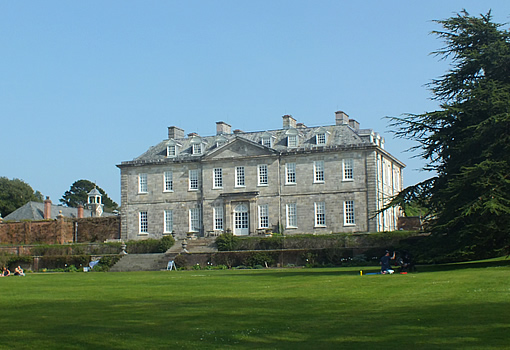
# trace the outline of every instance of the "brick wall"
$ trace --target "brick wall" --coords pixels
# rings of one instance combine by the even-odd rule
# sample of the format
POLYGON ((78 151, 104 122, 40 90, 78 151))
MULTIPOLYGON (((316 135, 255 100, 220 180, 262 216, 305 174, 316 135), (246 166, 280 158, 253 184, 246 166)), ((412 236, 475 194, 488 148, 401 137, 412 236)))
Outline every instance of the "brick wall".
POLYGON ((54 220, 0 223, 0 244, 61 244, 73 242, 102 242, 108 239, 116 239, 120 238, 120 217, 116 216, 114 217, 86 218, 82 219, 73 219, 61 218, 54 220))

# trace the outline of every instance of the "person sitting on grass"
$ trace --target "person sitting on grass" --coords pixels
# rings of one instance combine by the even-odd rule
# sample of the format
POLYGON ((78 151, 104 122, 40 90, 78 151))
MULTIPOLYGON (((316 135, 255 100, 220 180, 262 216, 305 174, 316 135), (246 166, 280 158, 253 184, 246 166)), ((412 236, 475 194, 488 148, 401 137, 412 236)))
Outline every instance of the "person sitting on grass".
POLYGON ((18 265, 15 269, 14 275, 17 276, 25 276, 23 269, 19 266, 18 265))
POLYGON ((396 259, 395 258, 395 252, 393 252, 393 256, 391 257, 390 258, 390 253, 387 249, 386 252, 384 256, 380 258, 381 269, 381 273, 384 274, 393 274, 394 272, 394 270, 392 270, 390 264, 390 260, 396 259))
POLYGON ((10 272, 4 265, 2 272, 2 276, 5 277, 10 276, 10 272))

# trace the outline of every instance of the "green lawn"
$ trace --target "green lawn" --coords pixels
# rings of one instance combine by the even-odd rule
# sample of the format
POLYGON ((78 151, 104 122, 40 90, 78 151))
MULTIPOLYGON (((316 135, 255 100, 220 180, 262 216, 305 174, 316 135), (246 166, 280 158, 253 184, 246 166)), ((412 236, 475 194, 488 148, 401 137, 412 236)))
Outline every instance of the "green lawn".
POLYGON ((313 269, 187 271, 123 273, 76 273, 30 274, 25 277, 0 278, 0 349, 290 349, 508 349, 510 342, 510 266, 474 265, 457 268, 393 276, 377 275, 359 276, 358 270, 337 268, 313 269))

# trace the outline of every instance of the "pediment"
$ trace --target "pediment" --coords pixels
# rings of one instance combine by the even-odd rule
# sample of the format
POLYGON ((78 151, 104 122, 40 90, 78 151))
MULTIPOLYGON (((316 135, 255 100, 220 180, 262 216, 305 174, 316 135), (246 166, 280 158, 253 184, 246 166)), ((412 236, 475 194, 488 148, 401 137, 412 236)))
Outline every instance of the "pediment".
POLYGON ((260 156, 268 155, 272 155, 276 152, 269 148, 241 137, 236 137, 236 138, 227 143, 219 147, 204 157, 204 159, 227 159, 243 157, 260 156))

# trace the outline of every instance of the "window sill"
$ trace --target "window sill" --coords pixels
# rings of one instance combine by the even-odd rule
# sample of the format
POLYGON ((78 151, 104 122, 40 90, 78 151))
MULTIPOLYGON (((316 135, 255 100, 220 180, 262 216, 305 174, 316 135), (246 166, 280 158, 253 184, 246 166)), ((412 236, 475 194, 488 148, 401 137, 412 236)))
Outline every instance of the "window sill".
POLYGON ((314 184, 323 184, 326 182, 324 181, 314 181, 314 184))
POLYGON ((175 191, 171 190, 164 190, 163 193, 172 193, 175 191))
POLYGON ((236 186, 233 188, 246 188, 246 186, 244 185, 240 186, 236 186))
POLYGON ((352 227, 356 226, 356 224, 344 223, 344 225, 342 226, 347 227, 352 227))
POLYGON ((352 182, 355 180, 353 179, 342 179, 343 182, 352 182))
POLYGON ((285 183, 285 186, 295 186, 298 184, 296 183, 285 183))
POLYGON ((137 235, 142 236, 146 236, 150 234, 147 232, 139 232, 139 234, 137 235))
POLYGON ((296 229, 299 227, 295 226, 287 226, 286 229, 296 229))
POLYGON ((268 184, 259 184, 256 186, 261 187, 268 187, 268 184))
POLYGON ((188 189, 188 191, 192 192, 196 192, 199 190, 197 189, 188 189))
POLYGON ((315 225, 314 228, 327 228, 327 225, 315 225))
POLYGON ((216 190, 223 190, 223 187, 214 187, 211 189, 216 190))

